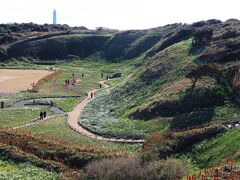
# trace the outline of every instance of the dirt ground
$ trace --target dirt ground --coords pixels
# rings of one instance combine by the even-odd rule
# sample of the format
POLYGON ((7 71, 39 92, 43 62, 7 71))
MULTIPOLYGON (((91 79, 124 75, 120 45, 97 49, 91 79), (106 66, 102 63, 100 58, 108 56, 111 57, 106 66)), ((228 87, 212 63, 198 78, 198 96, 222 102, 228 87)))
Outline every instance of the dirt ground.
POLYGON ((16 93, 21 91, 30 89, 32 88, 31 84, 34 82, 35 83, 40 79, 54 72, 49 71, 41 70, 14 70, 4 69, 0 69, 0 94, 3 93, 16 93))

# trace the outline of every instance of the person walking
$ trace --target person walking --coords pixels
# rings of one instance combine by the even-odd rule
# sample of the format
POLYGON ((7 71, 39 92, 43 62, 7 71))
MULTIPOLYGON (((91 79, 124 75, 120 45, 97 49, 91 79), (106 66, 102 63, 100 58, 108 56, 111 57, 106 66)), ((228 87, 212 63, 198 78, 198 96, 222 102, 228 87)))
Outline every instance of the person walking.
POLYGON ((101 90, 102 87, 102 84, 100 82, 99 86, 101 90))
POLYGON ((40 115, 40 120, 44 119, 43 118, 43 112, 41 110, 40 115))
POLYGON ((93 97, 93 93, 92 90, 90 94, 92 100, 93 97))
POLYGON ((4 107, 4 103, 5 102, 1 101, 1 109, 5 108, 4 107))
POLYGON ((45 119, 47 115, 45 110, 43 113, 43 118, 45 119))
POLYGON ((53 101, 51 99, 50 104, 50 106, 53 107, 53 101))
POLYGON ((84 73, 82 73, 82 79, 84 77, 84 73))

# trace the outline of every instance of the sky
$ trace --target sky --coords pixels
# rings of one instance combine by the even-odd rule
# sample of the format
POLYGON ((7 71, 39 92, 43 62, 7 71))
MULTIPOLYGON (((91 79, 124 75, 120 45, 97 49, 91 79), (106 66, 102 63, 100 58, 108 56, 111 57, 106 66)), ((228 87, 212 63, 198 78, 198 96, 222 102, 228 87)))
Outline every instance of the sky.
POLYGON ((32 22, 40 24, 46 23, 51 24, 52 22, 53 10, 56 9, 57 13, 57 23, 62 24, 67 24, 71 26, 84 26, 91 29, 98 27, 105 27, 122 30, 131 29, 144 29, 161 26, 168 24, 181 22, 184 23, 190 23, 202 20, 213 19, 218 19, 224 21, 230 18, 240 19, 240 15, 239 11, 240 5, 240 0, 0 0, 0 23, 11 23, 15 22, 20 23, 25 22, 32 22))

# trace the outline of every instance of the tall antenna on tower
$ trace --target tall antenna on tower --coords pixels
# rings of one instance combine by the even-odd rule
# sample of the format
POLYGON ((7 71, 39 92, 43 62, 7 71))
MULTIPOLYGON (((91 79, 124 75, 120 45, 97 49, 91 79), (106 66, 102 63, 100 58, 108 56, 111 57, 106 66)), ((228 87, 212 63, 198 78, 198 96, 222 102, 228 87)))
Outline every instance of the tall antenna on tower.
POLYGON ((57 23, 57 16, 56 9, 54 9, 53 16, 53 25, 56 25, 57 23))

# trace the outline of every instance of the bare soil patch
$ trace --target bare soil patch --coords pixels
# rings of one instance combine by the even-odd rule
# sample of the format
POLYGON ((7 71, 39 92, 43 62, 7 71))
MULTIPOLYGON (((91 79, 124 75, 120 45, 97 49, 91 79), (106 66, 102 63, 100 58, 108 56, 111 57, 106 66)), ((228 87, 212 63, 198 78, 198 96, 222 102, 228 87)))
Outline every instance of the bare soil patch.
POLYGON ((53 73, 52 71, 40 70, 18 70, 4 69, 0 69, 0 93, 16 93, 22 91, 27 90, 32 88, 31 84, 33 83, 37 83, 40 79, 53 73))

